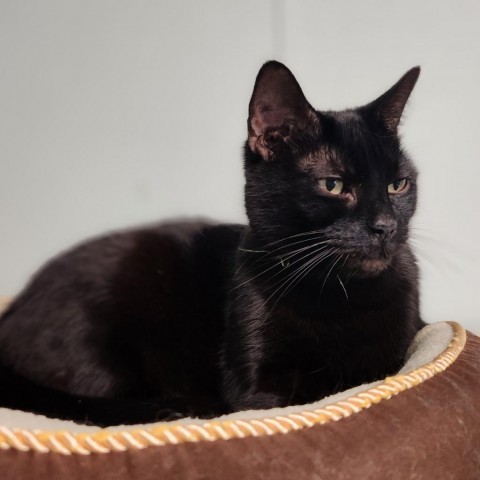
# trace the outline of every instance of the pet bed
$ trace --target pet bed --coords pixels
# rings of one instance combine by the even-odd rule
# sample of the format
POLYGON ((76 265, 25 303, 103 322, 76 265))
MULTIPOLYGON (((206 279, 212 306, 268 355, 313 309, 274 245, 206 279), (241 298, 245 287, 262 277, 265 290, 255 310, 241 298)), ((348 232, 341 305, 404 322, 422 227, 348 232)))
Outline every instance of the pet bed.
POLYGON ((452 321, 425 326, 411 345, 405 365, 397 375, 343 392, 311 404, 270 410, 241 412, 210 420, 187 419, 143 425, 103 429, 0 408, 0 468, 2 479, 71 479, 100 478, 104 480, 173 478, 178 479, 344 479, 357 478, 480 479, 480 339, 452 321))

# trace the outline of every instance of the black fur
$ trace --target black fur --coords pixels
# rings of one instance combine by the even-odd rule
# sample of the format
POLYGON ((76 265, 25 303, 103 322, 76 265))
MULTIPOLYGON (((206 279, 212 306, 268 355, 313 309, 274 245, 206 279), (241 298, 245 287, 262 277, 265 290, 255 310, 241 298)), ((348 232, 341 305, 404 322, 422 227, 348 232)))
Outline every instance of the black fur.
POLYGON ((248 408, 265 408, 310 402, 331 393, 394 373, 402 364, 408 345, 422 324, 418 306, 418 275, 415 259, 408 245, 408 226, 416 205, 416 170, 401 148, 396 130, 404 107, 420 71, 412 68, 393 88, 367 106, 342 112, 317 112, 309 105, 291 72, 279 62, 267 62, 259 72, 249 109, 249 136, 245 148, 245 202, 250 225, 242 226, 189 222, 169 224, 115 234, 86 243, 54 259, 37 274, 0 320, 0 405, 101 425, 143 422, 189 415, 206 417, 248 408), (335 195, 329 188, 342 183, 344 188, 335 195))

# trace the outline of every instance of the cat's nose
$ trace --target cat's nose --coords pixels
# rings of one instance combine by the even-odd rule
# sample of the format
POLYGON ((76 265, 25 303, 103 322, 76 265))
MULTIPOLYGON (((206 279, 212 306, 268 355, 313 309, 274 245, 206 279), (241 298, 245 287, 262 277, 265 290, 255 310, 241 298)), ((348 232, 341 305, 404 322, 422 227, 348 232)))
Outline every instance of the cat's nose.
POLYGON ((394 217, 387 215, 379 215, 372 220, 367 223, 371 231, 385 239, 391 237, 395 232, 397 228, 397 223, 394 217))

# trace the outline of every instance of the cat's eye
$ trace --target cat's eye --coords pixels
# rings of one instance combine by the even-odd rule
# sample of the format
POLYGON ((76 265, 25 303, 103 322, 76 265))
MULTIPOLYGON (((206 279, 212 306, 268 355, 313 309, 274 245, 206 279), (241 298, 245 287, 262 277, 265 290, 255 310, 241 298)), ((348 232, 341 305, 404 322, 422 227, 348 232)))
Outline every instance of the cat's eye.
POLYGON ((398 179, 388 185, 387 189, 389 194, 398 194, 404 192, 408 187, 408 180, 405 178, 401 178, 403 179, 398 179))
POLYGON ((337 178, 330 177, 326 178, 320 180, 319 183, 320 189, 323 191, 333 195, 341 195, 344 191, 344 183, 341 179, 337 178))

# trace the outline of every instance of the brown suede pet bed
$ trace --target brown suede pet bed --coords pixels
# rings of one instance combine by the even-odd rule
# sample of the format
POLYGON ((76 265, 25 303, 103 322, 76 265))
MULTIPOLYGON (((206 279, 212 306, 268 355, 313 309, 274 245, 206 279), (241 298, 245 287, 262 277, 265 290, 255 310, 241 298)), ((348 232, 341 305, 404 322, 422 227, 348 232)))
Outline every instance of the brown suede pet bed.
POLYGON ((429 325, 418 334, 409 351, 409 359, 398 375, 344 392, 312 404, 271 410, 242 412, 209 421, 190 419, 129 427, 97 428, 0 408, 0 470, 2 479, 196 479, 443 479, 480 479, 480 338, 468 333, 458 324, 451 322, 429 325))

